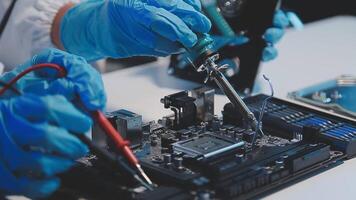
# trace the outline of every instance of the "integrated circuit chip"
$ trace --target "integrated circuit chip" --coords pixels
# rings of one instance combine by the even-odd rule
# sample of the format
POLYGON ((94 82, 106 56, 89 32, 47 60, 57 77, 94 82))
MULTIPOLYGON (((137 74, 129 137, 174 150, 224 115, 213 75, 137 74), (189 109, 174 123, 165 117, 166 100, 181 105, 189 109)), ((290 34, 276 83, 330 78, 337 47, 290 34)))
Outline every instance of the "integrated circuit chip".
POLYGON ((192 138, 174 143, 172 146, 174 151, 181 152, 191 157, 201 156, 206 157, 210 157, 214 155, 240 147, 244 145, 244 142, 237 142, 237 143, 227 139, 225 139, 209 133, 206 133, 194 138, 192 138))

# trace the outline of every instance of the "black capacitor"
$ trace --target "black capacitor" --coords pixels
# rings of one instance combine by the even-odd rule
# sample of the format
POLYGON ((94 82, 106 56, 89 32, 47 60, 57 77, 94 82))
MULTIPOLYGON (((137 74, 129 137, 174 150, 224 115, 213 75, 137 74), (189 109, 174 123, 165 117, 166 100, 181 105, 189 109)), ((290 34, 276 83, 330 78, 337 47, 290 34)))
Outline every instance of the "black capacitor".
POLYGON ((161 146, 165 148, 169 148, 169 149, 171 148, 171 144, 177 141, 178 141, 174 135, 170 133, 168 133, 161 136, 161 146))
POLYGON ((182 157, 175 157, 173 158, 173 162, 174 166, 178 169, 181 169, 183 166, 182 167, 183 159, 182 157))
POLYGON ((255 132, 253 131, 247 131, 245 132, 244 132, 243 136, 243 140, 250 143, 254 140, 253 139, 255 132))
POLYGON ((303 140, 312 143, 316 143, 320 142, 321 128, 320 126, 312 125, 306 125, 308 126, 304 126, 302 130, 303 140))
POLYGON ((215 120, 215 118, 211 123, 211 127, 213 131, 218 131, 220 128, 221 124, 219 120, 215 120))
POLYGON ((163 161, 166 165, 171 164, 172 160, 170 159, 172 158, 171 154, 167 153, 166 153, 162 155, 163 157, 163 161))

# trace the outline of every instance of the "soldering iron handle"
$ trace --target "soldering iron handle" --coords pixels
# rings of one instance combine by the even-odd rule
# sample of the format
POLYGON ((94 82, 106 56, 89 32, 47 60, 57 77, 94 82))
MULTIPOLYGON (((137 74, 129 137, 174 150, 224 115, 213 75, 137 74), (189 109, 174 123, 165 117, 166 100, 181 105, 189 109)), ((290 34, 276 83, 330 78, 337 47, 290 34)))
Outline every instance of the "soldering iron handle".
POLYGON ((98 111, 94 111, 96 112, 93 112, 94 119, 98 122, 99 126, 103 129, 105 133, 114 143, 117 149, 119 149, 125 156, 128 160, 130 164, 135 165, 136 165, 140 162, 138 160, 128 145, 128 142, 123 139, 120 133, 116 130, 114 128, 109 121, 102 112, 98 111))
POLYGON ((217 70, 214 70, 212 76, 216 83, 219 87, 225 94, 234 106, 239 112, 239 113, 243 114, 243 117, 248 120, 253 129, 257 129, 257 121, 254 115, 247 106, 242 99, 237 93, 230 83, 229 82, 221 72, 217 70))
POLYGON ((221 89, 232 103, 235 107, 235 108, 239 110, 240 113, 243 113, 244 116, 248 116, 248 108, 243 101, 236 92, 232 86, 221 72, 217 71, 214 71, 212 75, 214 76, 212 76, 216 83, 221 89))

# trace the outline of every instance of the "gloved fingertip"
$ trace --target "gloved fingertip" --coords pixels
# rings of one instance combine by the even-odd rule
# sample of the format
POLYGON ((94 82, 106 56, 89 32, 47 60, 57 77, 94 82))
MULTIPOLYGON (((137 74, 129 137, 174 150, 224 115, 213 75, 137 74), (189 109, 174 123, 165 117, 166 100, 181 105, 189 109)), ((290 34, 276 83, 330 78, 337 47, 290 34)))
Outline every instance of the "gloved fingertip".
POLYGON ((284 28, 288 27, 289 23, 289 20, 287 16, 284 11, 280 10, 277 10, 275 13, 273 21, 273 24, 275 27, 284 28))
POLYGON ((280 41, 283 36, 285 33, 283 29, 277 28, 270 28, 268 29, 267 29, 264 35, 264 38, 266 42, 274 44, 280 41))
MULTIPOLYGON (((88 147, 77 138, 75 136, 75 140, 73 139, 74 140, 70 143, 67 143, 66 146, 68 149, 68 151, 66 153, 66 157, 67 157, 72 160, 75 160, 83 157, 89 153, 89 151, 88 147)), ((71 133, 74 134, 86 134, 84 133, 71 133)))
POLYGON ((83 157, 87 155, 89 153, 89 149, 85 144, 81 143, 81 144, 73 156, 74 159, 78 159, 83 157))
POLYGON ((180 41, 184 46, 189 48, 194 46, 196 44, 197 40, 198 40, 197 35, 192 32, 192 33, 186 36, 183 36, 179 39, 180 41))
POLYGON ((304 25, 301 19, 296 13, 292 12, 288 12, 286 13, 288 20, 289 20, 291 25, 297 30, 302 30, 304 27, 304 25))
POLYGON ((60 187, 60 180, 57 178, 51 178, 43 180, 31 180, 27 178, 20 178, 18 184, 22 189, 20 189, 22 194, 28 197, 36 199, 41 198, 46 198, 48 197, 60 187))
POLYGON ((234 37, 234 39, 232 39, 232 43, 238 45, 242 45, 247 43, 251 40, 247 37, 243 36, 237 36, 239 37, 234 37))
POLYGON ((99 94, 97 95, 102 97, 100 98, 91 98, 83 96, 82 95, 81 100, 87 110, 92 111, 99 110, 103 111, 105 109, 106 105, 106 95, 102 94, 102 95, 99 94))
POLYGON ((40 188, 39 191, 41 197, 40 198, 44 197, 48 197, 49 196, 54 192, 60 187, 60 180, 57 178, 54 178, 43 181, 44 182, 40 188))
POLYGON ((184 0, 184 1, 192 6, 193 6, 194 9, 198 11, 201 11, 202 7, 201 9, 201 4, 200 0, 184 0))
POLYGON ((276 58, 278 56, 278 52, 277 49, 271 46, 267 47, 263 50, 262 59, 263 62, 267 62, 272 60, 276 58))
POLYGON ((91 128, 93 124, 93 121, 91 117, 87 115, 82 112, 82 116, 79 118, 77 118, 77 122, 78 126, 74 127, 67 127, 72 131, 74 131, 80 133, 84 133, 88 132, 91 128))
POLYGON ((52 158, 43 158, 42 163, 42 172, 43 176, 47 177, 51 177, 59 173, 66 171, 74 165, 74 161, 67 159, 60 158, 53 160, 49 160, 52 158))

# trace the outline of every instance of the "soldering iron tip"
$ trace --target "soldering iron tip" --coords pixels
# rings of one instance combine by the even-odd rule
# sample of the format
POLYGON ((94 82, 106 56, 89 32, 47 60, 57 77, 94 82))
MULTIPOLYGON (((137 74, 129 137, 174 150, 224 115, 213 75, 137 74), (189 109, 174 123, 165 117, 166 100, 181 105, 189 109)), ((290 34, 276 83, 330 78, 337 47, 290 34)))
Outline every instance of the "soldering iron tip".
POLYGON ((142 167, 138 164, 137 163, 136 167, 141 175, 146 181, 149 185, 153 185, 152 181, 150 179, 143 170, 142 167))

